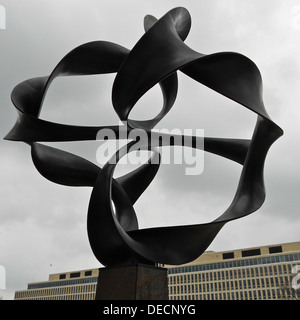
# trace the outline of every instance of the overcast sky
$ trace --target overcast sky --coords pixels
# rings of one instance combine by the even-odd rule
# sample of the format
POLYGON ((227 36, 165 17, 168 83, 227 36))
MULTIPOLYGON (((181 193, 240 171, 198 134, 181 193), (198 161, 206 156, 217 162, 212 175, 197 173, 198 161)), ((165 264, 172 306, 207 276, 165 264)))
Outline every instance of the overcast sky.
MULTIPOLYGON (((0 3, 6 10, 6 30, 0 30, 0 103, 1 139, 10 130, 16 120, 17 114, 10 100, 10 94, 15 85, 29 78, 48 75, 63 56, 80 44, 96 40, 110 41, 131 49, 144 32, 143 19, 146 14, 151 14, 159 18, 172 8, 182 6, 188 9, 192 18, 192 28, 185 42, 194 50, 207 54, 223 51, 234 51, 244 54, 256 63, 262 74, 264 89, 264 101, 268 114, 284 131, 284 136, 274 143, 268 154, 265 168, 266 200, 261 209, 249 216, 226 224, 207 250, 216 251, 298 241, 300 224, 299 205, 300 177, 299 161, 300 83, 300 6, 297 1, 255 0, 203 0, 141 1, 57 0, 27 1, 5 0, 0 3)), ((31 160, 29 147, 23 143, 1 140, 0 175, 0 264, 6 268, 6 293, 26 288, 29 282, 46 281, 49 274, 98 267, 99 263, 94 257, 88 242, 86 227, 87 211, 91 188, 72 188, 55 184, 42 177, 35 168, 31 160)), ((237 185, 241 169, 239 165, 214 155, 205 154, 203 174, 196 176, 185 176, 185 165, 162 165, 156 178, 137 203, 135 207, 141 227, 174 225, 209 222, 221 215, 232 201, 237 185)), ((172 110, 159 124, 156 128, 203 129, 205 136, 250 138, 257 117, 248 110, 179 73, 179 88, 178 97, 172 110)), ((56 79, 49 90, 41 114, 41 118, 61 123, 84 125, 114 125, 119 123, 111 102, 111 91, 114 75, 85 77, 72 77, 56 79)), ((146 119, 157 112, 161 105, 161 97, 157 85, 142 98, 132 116, 146 119)), ((99 142, 88 142, 55 144, 51 145, 73 152, 99 164, 96 157, 99 142)))

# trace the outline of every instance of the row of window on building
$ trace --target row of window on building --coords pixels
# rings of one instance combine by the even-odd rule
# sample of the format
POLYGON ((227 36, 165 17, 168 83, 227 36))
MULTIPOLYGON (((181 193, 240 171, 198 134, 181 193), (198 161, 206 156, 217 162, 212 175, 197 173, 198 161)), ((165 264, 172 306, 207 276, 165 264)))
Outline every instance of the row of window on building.
POLYGON ((24 291, 16 292, 16 298, 22 299, 39 298, 44 299, 48 297, 49 298, 53 298, 53 296, 62 297, 66 297, 71 299, 73 297, 82 295, 86 298, 89 297, 89 294, 94 294, 96 290, 96 284, 89 284, 87 285, 80 285, 72 286, 58 287, 43 289, 37 289, 24 291))
POLYGON ((178 275, 180 274, 169 274, 169 284, 185 283, 196 282, 205 282, 222 280, 229 279, 246 278, 269 277, 277 275, 289 275, 293 267, 293 264, 284 264, 282 265, 273 265, 257 267, 247 268, 229 269, 231 270, 213 271, 209 272, 189 273, 178 275))
POLYGON ((276 256, 253 258, 239 260, 225 261, 213 263, 210 263, 195 265, 176 267, 170 268, 168 271, 169 274, 172 274, 188 272, 204 271, 215 270, 221 270, 223 269, 248 267, 267 264, 279 264, 288 263, 300 260, 300 253, 294 253, 292 254, 284 254, 276 256))
POLYGON ((44 296, 32 298, 28 297, 23 300, 94 300, 95 298, 95 293, 86 293, 84 294, 71 294, 67 295, 49 296, 44 296))
POLYGON ((288 291, 277 288, 277 289, 258 290, 248 291, 221 292, 217 293, 209 293, 177 295, 170 295, 170 300, 282 300, 288 299, 292 296, 288 291))
POLYGON ((36 289, 53 287, 60 286, 71 286, 84 284, 97 282, 98 278, 99 277, 90 277, 86 278, 74 279, 64 280, 54 281, 38 283, 34 283, 28 284, 28 289, 36 289))
POLYGON ((278 287, 285 287, 290 283, 290 279, 287 277, 283 277, 279 278, 260 278, 244 280, 226 281, 204 283, 190 284, 169 286, 169 294, 180 294, 193 293, 204 292, 225 291, 229 291, 234 290, 263 288, 278 287))

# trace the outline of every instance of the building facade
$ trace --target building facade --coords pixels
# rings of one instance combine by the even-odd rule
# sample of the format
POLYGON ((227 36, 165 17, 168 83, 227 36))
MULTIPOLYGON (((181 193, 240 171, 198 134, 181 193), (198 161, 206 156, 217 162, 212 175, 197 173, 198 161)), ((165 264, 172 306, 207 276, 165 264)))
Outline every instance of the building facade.
POLYGON ((44 282, 30 283, 29 282, 27 290, 19 291, 15 291, 15 300, 94 300, 98 278, 98 269, 92 269, 88 270, 84 270, 55 274, 49 274, 49 280, 44 282))
POLYGON ((299 291, 295 290, 292 285, 292 280, 295 275, 296 269, 300 270, 300 242, 291 243, 220 252, 206 252, 194 261, 185 265, 177 266, 173 266, 165 265, 168 269, 169 296, 170 300, 283 300, 300 299, 299 291), (294 267, 299 265, 299 269, 294 267))
MULTIPOLYGON (((299 290, 293 289, 293 279, 300 268, 300 242, 289 243, 219 252, 207 251, 196 260, 187 264, 178 266, 163 265, 168 271, 169 300, 289 300, 300 299, 299 290)), ((94 300, 98 281, 98 269, 92 269, 49 275, 49 281, 28 284, 27 290, 15 292, 15 300, 94 300)))

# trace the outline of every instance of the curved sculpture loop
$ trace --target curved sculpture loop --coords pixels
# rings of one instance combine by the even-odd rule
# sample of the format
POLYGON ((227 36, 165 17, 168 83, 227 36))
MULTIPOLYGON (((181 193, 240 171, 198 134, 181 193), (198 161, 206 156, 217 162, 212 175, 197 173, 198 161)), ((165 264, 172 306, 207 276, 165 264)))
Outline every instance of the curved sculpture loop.
MULTIPOLYGON (((265 110, 262 95, 262 79, 257 66, 245 56, 231 52, 223 52, 206 55, 193 50, 183 43, 190 30, 191 22, 189 12, 184 8, 176 8, 171 10, 158 20, 154 16, 147 15, 144 21, 145 33, 131 50, 110 42, 97 41, 84 44, 69 52, 57 65, 49 76, 29 79, 16 86, 12 93, 12 100, 18 112, 18 118, 15 125, 5 138, 9 140, 22 141, 30 144, 33 163, 42 175, 53 182, 69 186, 91 186, 92 190, 88 211, 87 225, 90 244, 97 259, 105 266, 115 266, 138 263, 154 264, 158 263, 175 264, 183 264, 195 259, 205 251, 222 227, 229 221, 243 217, 257 210, 264 203, 265 193, 263 177, 264 162, 269 148, 284 132, 273 122, 265 110), (40 119, 39 115, 47 90, 55 78, 62 76, 116 73, 112 91, 112 100, 114 109, 128 131, 140 129, 150 136, 154 127, 171 109, 176 99, 178 82, 177 75, 179 70, 191 78, 247 108, 257 114, 257 122, 251 139, 204 138, 204 150, 226 158, 242 165, 242 172, 233 201, 228 208, 220 217, 209 223, 181 226, 176 226, 139 229, 138 220, 133 205, 149 185, 159 169, 160 155, 157 147, 176 144, 169 139, 156 140, 132 141, 117 151, 113 157, 115 161, 108 161, 102 169, 85 159, 64 151, 44 145, 37 142, 95 140, 99 130, 110 129, 120 138, 120 126, 104 126, 94 127, 59 124, 40 119), (152 119, 139 121, 130 118, 130 112, 142 96, 156 84, 160 85, 163 98, 163 105, 158 115, 152 119), (152 150, 152 157, 149 161, 133 171, 114 180, 113 175, 117 162, 126 154, 137 149, 152 150)), ((191 147, 196 148, 197 144, 193 143, 191 147)), ((198 137, 192 137, 194 143, 198 137)))

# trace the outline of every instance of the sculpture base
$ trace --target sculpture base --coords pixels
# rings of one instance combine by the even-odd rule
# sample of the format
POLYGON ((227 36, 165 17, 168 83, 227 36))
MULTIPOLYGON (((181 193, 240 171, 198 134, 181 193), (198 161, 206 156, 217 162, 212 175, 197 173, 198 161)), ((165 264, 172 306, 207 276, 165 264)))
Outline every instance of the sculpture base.
POLYGON ((168 292, 167 269, 163 268, 138 264, 138 265, 120 267, 104 268, 100 268, 99 271, 98 281, 95 300, 168 300, 168 292))

